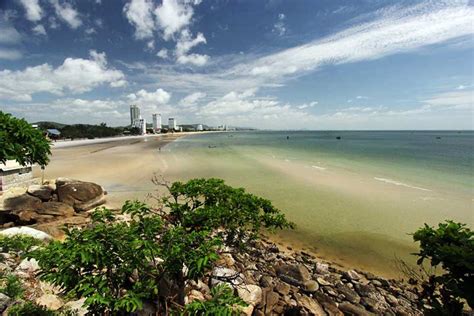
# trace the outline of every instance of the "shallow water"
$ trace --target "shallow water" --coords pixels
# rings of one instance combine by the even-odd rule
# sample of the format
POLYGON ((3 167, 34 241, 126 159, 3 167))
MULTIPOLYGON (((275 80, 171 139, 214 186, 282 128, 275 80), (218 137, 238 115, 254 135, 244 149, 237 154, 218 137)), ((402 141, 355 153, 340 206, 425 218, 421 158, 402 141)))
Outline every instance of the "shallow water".
POLYGON ((185 137, 168 145, 160 157, 160 172, 169 180, 184 180, 195 177, 217 177, 225 179, 229 184, 244 187, 250 191, 272 200, 298 227, 295 231, 278 233, 279 238, 316 252, 323 257, 348 267, 359 267, 389 276, 398 276, 394 258, 399 258, 412 262, 414 258, 409 254, 417 250, 409 234, 425 223, 435 224, 446 219, 452 219, 467 223, 472 227, 474 222, 473 191, 474 133, 470 132, 242 132, 238 133, 219 133, 185 137))

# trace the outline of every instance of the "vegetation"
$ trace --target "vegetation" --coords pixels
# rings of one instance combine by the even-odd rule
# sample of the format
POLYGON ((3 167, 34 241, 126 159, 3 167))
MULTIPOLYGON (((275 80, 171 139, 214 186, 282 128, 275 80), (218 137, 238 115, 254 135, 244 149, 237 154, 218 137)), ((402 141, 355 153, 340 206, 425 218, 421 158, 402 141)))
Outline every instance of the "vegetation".
POLYGON ((29 236, 23 235, 15 235, 13 236, 0 236, 0 252, 5 253, 12 252, 21 253, 25 253, 31 250, 32 247, 39 245, 43 242, 35 238, 29 236))
POLYGON ((72 138, 70 139, 85 138, 108 137, 120 135, 123 133, 123 129, 121 128, 108 127, 105 123, 102 123, 98 125, 77 124, 73 125, 67 125, 59 129, 61 133, 61 138, 72 138))
POLYGON ((32 302, 26 302, 22 304, 17 304, 10 308, 8 312, 8 316, 23 316, 27 315, 44 316, 52 316, 59 315, 59 313, 55 313, 55 312, 47 309, 46 307, 38 305, 32 302))
POLYGON ((0 111, 0 163, 5 163, 5 161, 10 159, 15 160, 22 165, 34 164, 36 163, 43 167, 47 165, 49 161, 50 149, 50 143, 44 136, 41 131, 31 126, 26 120, 16 118, 7 113, 0 111))
POLYGON ((23 297, 24 289, 20 280, 16 275, 10 274, 6 274, 6 275, 2 273, 2 275, 0 275, 0 293, 2 293, 6 295, 11 298, 19 298, 23 297))
POLYGON ((199 301, 197 300, 185 306, 184 315, 209 316, 214 315, 228 316, 236 314, 236 307, 246 305, 239 297, 235 297, 231 288, 225 284, 219 284, 211 289, 212 299, 207 301, 199 301))
POLYGON ((423 288, 422 297, 428 300, 433 309, 426 313, 449 315, 460 315, 463 307, 463 299, 472 307, 474 307, 474 233, 464 224, 448 221, 445 223, 440 223, 437 228, 426 225, 415 232, 413 236, 414 240, 420 242, 420 251, 416 254, 419 258, 417 264, 422 265, 425 260, 429 261, 432 267, 442 266, 442 273, 434 274, 430 275, 422 284, 423 288))
MULTIPOLYGON (((244 251, 246 243, 259 237, 259 229, 289 228, 294 227, 269 201, 224 184, 220 179, 196 179, 185 183, 177 182, 167 187, 170 194, 162 198, 159 209, 152 209, 139 201, 126 201, 121 212, 131 217, 127 222, 118 222, 115 215, 106 208, 97 209, 92 216, 92 225, 82 230, 76 229, 67 230, 65 242, 53 242, 41 250, 33 252, 31 256, 37 259, 41 268, 40 277, 62 288, 67 294, 85 298, 91 312, 95 314, 133 312, 141 309, 144 302, 155 303, 159 312, 165 313, 171 310, 183 310, 186 280, 196 280, 211 270, 223 246, 235 247, 236 251, 244 251)), ((206 304, 192 307, 196 313, 205 315, 207 310, 229 310, 240 302, 227 290, 220 288, 213 291, 214 299, 206 304)))

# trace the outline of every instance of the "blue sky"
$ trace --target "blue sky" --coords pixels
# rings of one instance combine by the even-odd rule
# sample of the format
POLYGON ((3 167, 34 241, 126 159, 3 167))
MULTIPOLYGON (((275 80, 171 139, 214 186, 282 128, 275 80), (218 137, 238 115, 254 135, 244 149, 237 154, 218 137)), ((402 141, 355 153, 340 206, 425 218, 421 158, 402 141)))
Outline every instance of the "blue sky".
POLYGON ((0 0, 0 109, 31 121, 47 120, 68 123, 107 123, 111 125, 126 125, 129 121, 129 104, 140 105, 144 117, 150 120, 152 113, 161 113, 164 118, 176 117, 179 123, 223 124, 275 129, 474 129, 474 3, 470 1, 454 1, 318 0, 226 0, 0 0))

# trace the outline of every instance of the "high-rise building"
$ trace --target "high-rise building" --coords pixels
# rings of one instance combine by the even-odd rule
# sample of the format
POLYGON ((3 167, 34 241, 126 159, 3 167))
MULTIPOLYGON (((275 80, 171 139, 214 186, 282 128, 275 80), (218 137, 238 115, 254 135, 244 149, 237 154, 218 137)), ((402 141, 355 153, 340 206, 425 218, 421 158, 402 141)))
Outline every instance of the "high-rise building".
POLYGON ((160 132, 161 130, 161 126, 162 122, 161 118, 161 114, 152 114, 153 130, 156 132, 160 132))
POLYGON ((139 127, 140 113, 140 108, 136 105, 130 105, 130 112, 131 126, 134 127, 139 127))
POLYGON ((171 130, 177 130, 177 123, 176 119, 172 118, 169 118, 168 123, 168 128, 171 130))
POLYGON ((196 128, 197 131, 203 131, 203 125, 202 124, 198 124, 196 128))
POLYGON ((139 126, 138 126, 140 130, 141 135, 145 135, 146 133, 146 119, 142 118, 140 118, 139 121, 139 126))

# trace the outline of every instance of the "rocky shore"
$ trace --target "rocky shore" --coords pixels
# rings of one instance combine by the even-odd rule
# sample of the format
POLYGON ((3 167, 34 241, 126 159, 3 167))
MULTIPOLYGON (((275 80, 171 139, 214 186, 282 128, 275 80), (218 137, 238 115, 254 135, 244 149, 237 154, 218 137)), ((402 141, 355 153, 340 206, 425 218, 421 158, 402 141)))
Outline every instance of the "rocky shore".
MULTIPOLYGON (((215 268, 197 282, 189 281, 186 288, 186 302, 211 299, 211 287, 223 282, 229 284, 248 305, 241 311, 245 315, 417 315, 422 314, 416 288, 400 281, 382 278, 369 273, 357 270, 344 271, 307 253, 289 248, 282 249, 267 239, 261 239, 250 244, 244 253, 228 248, 224 249, 215 268)), ((47 241, 60 236, 60 228, 65 225, 74 226, 88 225, 89 220, 87 211, 105 202, 105 192, 98 184, 61 178, 41 186, 32 186, 23 192, 18 192, 2 197, 2 222, 4 229, 0 235, 7 236, 22 234, 47 241), (11 227, 25 224, 31 227, 11 227)), ((39 280, 36 274, 40 268, 34 259, 24 259, 22 252, 0 252, 0 273, 17 275, 25 289, 24 300, 35 302, 52 310, 76 309, 79 315, 84 315, 88 310, 83 306, 84 300, 73 300, 68 302, 67 298, 61 296, 59 289, 39 280)), ((7 315, 9 306, 19 303, 4 294, 0 294, 0 311, 7 315)), ((146 306, 138 315, 155 315, 154 306, 146 306)))

